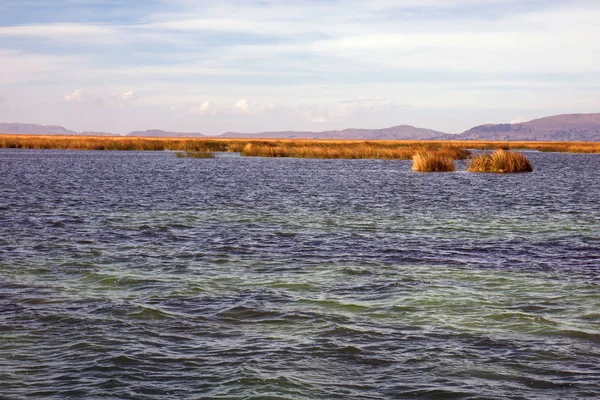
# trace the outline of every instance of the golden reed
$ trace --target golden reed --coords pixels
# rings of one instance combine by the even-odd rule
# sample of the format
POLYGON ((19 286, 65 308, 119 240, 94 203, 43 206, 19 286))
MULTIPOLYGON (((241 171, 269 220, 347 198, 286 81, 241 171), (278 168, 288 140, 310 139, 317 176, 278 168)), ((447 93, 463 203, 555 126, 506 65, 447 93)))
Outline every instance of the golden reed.
POLYGON ((451 143, 418 141, 376 141, 342 140, 238 139, 182 138, 145 138, 121 137, 52 136, 24 135, 0 135, 0 148, 49 149, 96 150, 166 150, 196 152, 238 152, 246 156, 275 157, 363 159, 367 158, 386 159, 411 159, 418 150, 436 149, 455 159, 467 159, 471 153, 451 143))
POLYGON ((274 157, 316 158, 331 159, 337 158, 350 159, 399 159, 404 160, 411 159, 415 153, 427 148, 436 148, 451 158, 460 159, 467 159, 471 152, 458 148, 449 146, 443 147, 437 144, 414 143, 404 143, 389 141, 341 141, 315 140, 277 141, 252 141, 244 145, 241 151, 241 155, 250 156, 274 157))
POLYGON ((450 157, 442 151, 438 150, 419 150, 413 157, 413 165, 412 170, 416 172, 451 172, 456 170, 456 167, 451 157, 450 157))
POLYGON ((491 154, 484 154, 474 157, 470 162, 467 170, 470 172, 483 172, 506 173, 531 172, 533 171, 530 161, 521 153, 506 151, 500 149, 491 154))
POLYGON ((410 141, 342 140, 268 139, 176 138, 76 136, 12 135, 0 134, 0 148, 51 149, 96 150, 164 150, 200 152, 238 152, 247 156, 315 158, 345 158, 412 159, 417 152, 425 150, 438 150, 453 159, 464 159, 469 157, 470 153, 467 149, 495 150, 500 148, 506 150, 523 149, 545 151, 591 153, 600 153, 600 143, 590 142, 565 143, 547 142, 501 142, 479 141, 410 141))

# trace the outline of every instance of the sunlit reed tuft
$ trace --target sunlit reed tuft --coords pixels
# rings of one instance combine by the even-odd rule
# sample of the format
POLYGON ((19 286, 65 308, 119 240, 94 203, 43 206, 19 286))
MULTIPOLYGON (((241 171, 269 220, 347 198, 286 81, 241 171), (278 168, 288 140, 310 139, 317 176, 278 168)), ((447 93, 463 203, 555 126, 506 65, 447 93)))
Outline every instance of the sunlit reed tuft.
POLYGON ((500 149, 491 154, 485 154, 479 155, 472 159, 468 167, 468 172, 481 172, 504 173, 533 172, 532 166, 528 159, 521 153, 506 151, 500 149))
POLYGON ((416 153, 413 157, 413 165, 412 170, 416 172, 451 172, 457 170, 451 157, 441 151, 435 150, 424 150, 416 153))

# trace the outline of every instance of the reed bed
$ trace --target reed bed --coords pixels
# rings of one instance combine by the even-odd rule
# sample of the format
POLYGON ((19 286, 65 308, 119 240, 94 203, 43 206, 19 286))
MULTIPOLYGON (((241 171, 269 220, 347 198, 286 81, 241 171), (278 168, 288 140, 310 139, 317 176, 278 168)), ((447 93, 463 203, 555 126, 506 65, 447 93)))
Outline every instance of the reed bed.
POLYGON ((413 155, 413 165, 412 170, 416 172, 451 172, 457 170, 452 158, 447 155, 444 151, 438 150, 422 150, 413 155))
POLYGON ((147 150, 168 150, 194 152, 238 152, 245 156, 272 157, 321 158, 368 159, 411 159, 416 152, 428 149, 436 149, 455 159, 467 159, 471 153, 451 143, 416 141, 369 141, 347 140, 274 140, 237 139, 173 138, 92 137, 70 136, 0 135, 0 148, 49 149, 96 150, 132 150, 136 151, 147 150))
POLYGON ((242 155, 249 156, 272 157, 316 158, 325 159, 399 159, 406 160, 410 159, 419 151, 426 149, 435 148, 449 157, 456 159, 466 159, 471 155, 469 151, 452 146, 443 146, 436 144, 405 144, 400 142, 352 141, 323 141, 258 141, 245 144, 241 151, 242 155))
POLYGON ((105 137, 65 136, 0 135, 0 148, 46 149, 91 150, 145 151, 158 151, 165 150, 188 151, 206 152, 219 151, 227 151, 228 147, 225 141, 202 140, 196 139, 162 138, 105 137))
POLYGON ((49 149, 141 151, 146 150, 158 151, 165 150, 200 152, 238 152, 246 156, 316 158, 345 158, 412 159, 417 152, 434 149, 446 153, 451 159, 464 159, 469 157, 470 153, 467 149, 492 150, 500 149, 509 150, 533 150, 559 152, 600 153, 600 142, 502 142, 480 141, 413 141, 341 140, 273 139, 170 138, 67 136, 19 135, 0 135, 0 148, 49 149))
POLYGON ((486 141, 449 141, 456 146, 469 149, 482 150, 495 150, 499 149, 508 150, 532 150, 544 152, 557 152, 580 153, 600 153, 600 142, 540 142, 532 141, 528 142, 486 141))
POLYGON ((479 155, 473 158, 470 163, 467 170, 471 172, 511 173, 532 172, 533 170, 532 166, 527 158, 523 154, 500 149, 491 154, 485 154, 479 155))

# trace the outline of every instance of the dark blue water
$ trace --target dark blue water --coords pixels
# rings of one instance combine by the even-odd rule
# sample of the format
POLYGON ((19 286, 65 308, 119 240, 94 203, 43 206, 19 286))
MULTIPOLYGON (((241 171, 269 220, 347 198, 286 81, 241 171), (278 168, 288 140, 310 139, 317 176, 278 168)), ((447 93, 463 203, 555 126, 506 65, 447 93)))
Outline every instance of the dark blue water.
POLYGON ((5 399, 382 399, 576 399, 600 397, 600 155, 526 153, 535 167, 532 174, 503 175, 466 173, 461 162, 456 173, 413 174, 410 161, 270 159, 233 157, 210 159, 181 159, 168 152, 100 152, 0 150, 0 398, 5 399))

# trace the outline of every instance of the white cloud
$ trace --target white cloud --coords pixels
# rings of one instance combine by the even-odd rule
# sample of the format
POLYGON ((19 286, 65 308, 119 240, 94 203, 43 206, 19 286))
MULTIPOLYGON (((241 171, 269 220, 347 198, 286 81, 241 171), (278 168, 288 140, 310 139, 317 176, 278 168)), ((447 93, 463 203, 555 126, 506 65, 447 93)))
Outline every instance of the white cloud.
MULTIPOLYGON (((358 2, 361 3, 363 7, 370 9, 384 10, 393 9, 411 8, 444 9, 461 9, 465 7, 480 6, 482 5, 481 0, 404 0, 362 0, 358 2)), ((490 8, 503 5, 521 5, 528 1, 518 0, 486 0, 485 7, 490 8)))
MULTIPOLYGON (((139 15, 126 25, 105 19, 106 23, 58 23, 0 26, 0 41, 12 49, 0 49, 0 86, 10 90, 10 104, 18 104, 34 118, 43 115, 32 99, 50 110, 53 103, 70 119, 73 106, 105 105, 78 114, 81 119, 118 122, 111 115, 139 113, 141 122, 185 130, 184 121, 195 127, 198 121, 216 131, 263 126, 302 129, 315 126, 331 128, 407 122, 406 103, 417 112, 429 113, 432 121, 438 117, 434 110, 486 116, 498 111, 496 121, 507 121, 516 116, 542 115, 553 112, 588 112, 599 106, 600 41, 593 39, 600 36, 600 2, 595 1, 487 0, 349 0, 345 2, 327 2, 290 0, 232 1, 166 0, 151 9, 176 10, 172 13, 152 14, 142 1, 130 16, 139 15)), ((80 15, 67 13, 61 19, 75 22, 80 15)), ((131 123, 125 116, 120 123, 131 123)))
POLYGON ((106 101, 102 98, 94 95, 88 95, 83 88, 78 88, 70 94, 64 95, 65 102, 71 104, 79 106, 98 106, 105 105, 106 101))
MULTIPOLYGON (((359 97, 327 102, 309 101, 297 104, 292 103, 286 104, 280 104, 272 100, 265 99, 250 101, 243 99, 238 100, 228 106, 226 101, 224 104, 211 101, 193 102, 169 106, 170 110, 186 115, 192 115, 196 114, 208 117, 236 117, 235 120, 241 120, 250 121, 259 116, 267 120, 284 120, 288 118, 315 123, 343 122, 353 118, 358 118, 362 116, 372 117, 395 109, 406 108, 406 106, 400 105, 381 97, 373 97, 357 96, 359 97)), ((227 130, 231 128, 223 128, 227 130)))
POLYGON ((389 101, 382 97, 373 97, 357 96, 359 97, 354 97, 339 101, 341 102, 339 103, 346 104, 380 104, 389 101))
POLYGON ((395 109, 406 108, 406 106, 394 103, 382 97, 371 97, 359 96, 357 97, 345 99, 337 102, 321 103, 310 103, 299 105, 296 109, 306 120, 319 123, 332 122, 336 121, 341 122, 357 117, 363 116, 369 118, 395 109))
POLYGON ((205 101, 197 107, 197 110, 200 114, 205 115, 216 115, 218 109, 217 105, 208 101, 205 101))
POLYGON ((255 119, 255 117, 260 116, 265 119, 283 120, 288 117, 292 117, 313 123, 342 122, 354 117, 379 115, 394 109, 405 108, 407 106, 400 105, 380 97, 359 97, 329 102, 305 102, 298 104, 291 103, 286 105, 280 104, 274 101, 266 100, 249 101, 244 99, 237 100, 230 106, 209 101, 193 102, 171 106, 169 110, 189 115, 197 114, 209 117, 217 116, 221 117, 236 116, 245 120, 255 119))
POLYGON ((65 101, 68 103, 80 103, 83 101, 84 97, 84 90, 83 88, 79 88, 70 94, 64 96, 65 101))
POLYGON ((238 100, 235 104, 234 108, 244 114, 248 114, 249 112, 249 106, 247 101, 242 99, 243 100, 238 100))
POLYGON ((120 106, 133 103, 138 100, 138 96, 133 90, 106 92, 99 95, 89 93, 83 88, 79 88, 64 96, 65 103, 81 106, 98 106, 102 105, 107 106, 120 106))
POLYGON ((266 102, 256 102, 250 103, 243 99, 236 101, 233 110, 245 115, 258 115, 267 113, 274 110, 278 107, 277 103, 272 101, 266 102))
POLYGON ((71 71, 78 70, 87 61, 83 58, 78 56, 54 56, 45 54, 27 53, 23 51, 19 51, 0 48, 0 63, 2 72, 0 74, 0 85, 7 85, 20 84, 34 81, 47 80, 52 82, 56 82, 57 76, 66 71, 71 71))
POLYGON ((81 24, 73 23, 58 23, 54 24, 49 24, 6 26, 0 26, 0 37, 4 36, 13 37, 36 37, 55 40, 66 41, 102 43, 112 43, 117 42, 119 36, 115 28, 96 25, 81 24))
MULTIPOLYGON (((564 5, 537 7, 534 11, 514 12, 492 18, 467 18, 457 14, 447 19, 426 17, 402 18, 402 23, 390 18, 360 16, 349 12, 341 18, 345 27, 341 31, 336 24, 327 23, 329 17, 319 16, 307 22, 297 18, 288 27, 295 40, 282 40, 248 45, 236 44, 224 47, 222 57, 247 65, 249 60, 263 60, 267 66, 280 66, 274 70, 292 69, 297 73, 322 70, 329 73, 334 69, 340 73, 356 72, 376 77, 383 72, 401 74, 412 71, 422 71, 438 78, 453 73, 476 73, 480 75, 497 76, 501 74, 559 74, 598 73, 600 69, 600 42, 590 39, 600 36, 600 7, 591 5, 578 7, 564 5), (304 63, 291 64, 289 60, 306 59, 304 63)), ((239 18, 247 18, 241 26, 251 21, 254 16, 241 13, 239 18)), ((514 1, 495 1, 496 4, 511 5, 514 1)), ((448 2, 434 1, 434 5, 441 6, 448 2)), ((263 27, 258 17, 254 26, 263 27)))
POLYGON ((174 20, 162 22, 143 25, 142 28, 147 29, 170 30, 192 32, 204 31, 207 32, 229 32, 263 34, 267 33, 278 34, 291 34, 290 29, 284 22, 266 22, 265 20, 263 25, 258 25, 255 21, 239 18, 219 18, 215 19, 190 19, 174 20))
POLYGON ((262 70, 263 66, 254 67, 254 68, 242 65, 226 65, 228 56, 224 54, 218 55, 218 60, 209 65, 205 63, 193 61, 189 61, 185 63, 174 63, 159 65, 145 65, 104 68, 96 70, 97 72, 111 76, 121 77, 123 79, 156 79, 167 78, 172 80, 178 77, 188 79, 192 78, 196 79, 211 76, 221 77, 230 76, 291 76, 294 74, 289 71, 268 71, 262 70))
POLYGON ((218 113, 221 108, 217 103, 210 101, 207 100, 203 101, 190 101, 183 104, 176 104, 169 107, 171 111, 179 112, 184 114, 193 115, 214 116, 218 113))
POLYGON ((139 99, 138 95, 135 91, 131 90, 127 90, 125 91, 118 91, 112 92, 110 96, 106 102, 110 104, 119 105, 127 105, 132 104, 139 99))
POLYGON ((303 117, 308 121, 316 123, 324 123, 333 120, 342 119, 348 115, 344 114, 340 114, 339 111, 343 109, 334 110, 325 106, 321 105, 308 104, 299 106, 298 109, 303 117))
POLYGON ((121 93, 120 96, 121 99, 125 101, 130 101, 135 99, 135 95, 134 92, 130 90, 131 91, 126 91, 121 93))

